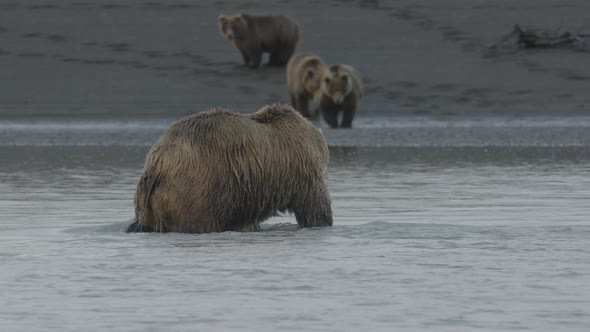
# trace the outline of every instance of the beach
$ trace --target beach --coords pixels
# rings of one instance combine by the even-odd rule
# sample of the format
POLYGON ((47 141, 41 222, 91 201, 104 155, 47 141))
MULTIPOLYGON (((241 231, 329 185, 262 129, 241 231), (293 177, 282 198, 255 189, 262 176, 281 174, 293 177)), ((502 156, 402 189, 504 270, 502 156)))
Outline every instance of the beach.
POLYGON ((297 51, 317 53, 329 64, 343 63, 352 65, 362 74, 366 89, 357 117, 364 118, 377 115, 386 117, 417 116, 453 118, 467 116, 504 116, 511 117, 588 115, 590 72, 587 53, 564 49, 521 50, 488 57, 483 50, 511 31, 516 24, 551 30, 576 31, 585 28, 590 4, 584 1, 519 1, 517 5, 509 1, 425 1, 418 3, 411 1, 235 1, 180 1, 166 2, 129 0, 122 3, 63 1, 49 3, 32 1, 4 2, 0 9, 0 61, 2 80, 0 116, 4 119, 56 118, 95 119, 109 118, 142 120, 152 118, 174 119, 211 108, 222 107, 243 113, 255 111, 265 104, 275 102, 288 102, 284 68, 267 67, 253 70, 242 67, 239 52, 218 32, 217 15, 243 12, 266 13, 280 12, 293 17, 302 27, 302 39, 297 51))

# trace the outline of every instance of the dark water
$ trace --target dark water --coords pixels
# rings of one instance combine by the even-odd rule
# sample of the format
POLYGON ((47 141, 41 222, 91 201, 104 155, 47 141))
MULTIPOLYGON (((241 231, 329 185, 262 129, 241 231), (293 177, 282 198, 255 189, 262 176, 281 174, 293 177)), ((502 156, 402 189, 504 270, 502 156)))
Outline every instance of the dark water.
POLYGON ((1 147, 0 175, 0 322, 5 331, 82 330, 155 331, 213 330, 383 330, 491 331, 515 329, 584 331, 590 329, 590 248, 590 203, 590 156, 588 148, 333 148, 329 174, 335 218, 334 228, 298 230, 291 216, 269 220, 261 232, 195 235, 169 234, 126 234, 122 232, 132 215, 132 195, 148 147, 53 147, 1 147))

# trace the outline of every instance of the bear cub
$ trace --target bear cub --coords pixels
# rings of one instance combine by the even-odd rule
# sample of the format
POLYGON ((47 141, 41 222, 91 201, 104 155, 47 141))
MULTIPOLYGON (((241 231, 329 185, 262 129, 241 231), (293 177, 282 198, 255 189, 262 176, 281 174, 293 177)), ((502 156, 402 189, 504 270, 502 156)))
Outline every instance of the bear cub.
POLYGON ((353 67, 341 64, 337 64, 330 67, 321 80, 320 91, 316 96, 320 111, 325 121, 329 124, 331 128, 351 128, 358 102, 363 97, 363 85, 361 77, 353 67), (342 110, 342 119, 338 124, 338 114, 342 110))
POLYGON ((220 15, 218 19, 221 33, 232 42, 241 53, 245 65, 251 68, 258 68, 261 62, 263 53, 270 53, 268 65, 275 66, 284 66, 289 60, 293 54, 298 43, 300 34, 298 24, 290 18, 284 15, 258 15, 243 13, 229 16, 220 15))
POLYGON ((321 80, 328 68, 323 60, 319 56, 307 53, 301 53, 292 57, 287 64, 287 82, 288 92, 290 96, 293 107, 302 114, 305 118, 315 118, 318 113, 311 114, 308 107, 308 103, 310 99, 314 100, 314 96, 320 91, 321 80))

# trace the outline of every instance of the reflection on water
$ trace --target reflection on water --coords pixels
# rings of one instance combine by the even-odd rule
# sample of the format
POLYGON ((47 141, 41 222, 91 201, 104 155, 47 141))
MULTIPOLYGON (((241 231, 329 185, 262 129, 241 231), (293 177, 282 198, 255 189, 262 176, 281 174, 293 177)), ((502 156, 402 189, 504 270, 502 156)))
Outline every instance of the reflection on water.
POLYGON ((6 330, 200 330, 243 330, 255 326, 268 330, 295 328, 306 330, 397 330, 482 330, 527 329, 585 330, 590 328, 589 274, 590 208, 590 155, 587 148, 444 148, 332 149, 329 176, 335 215, 333 228, 299 230, 290 216, 273 219, 259 232, 204 234, 126 234, 122 232, 133 215, 132 196, 148 147, 1 147, 0 171, 0 319, 6 330))

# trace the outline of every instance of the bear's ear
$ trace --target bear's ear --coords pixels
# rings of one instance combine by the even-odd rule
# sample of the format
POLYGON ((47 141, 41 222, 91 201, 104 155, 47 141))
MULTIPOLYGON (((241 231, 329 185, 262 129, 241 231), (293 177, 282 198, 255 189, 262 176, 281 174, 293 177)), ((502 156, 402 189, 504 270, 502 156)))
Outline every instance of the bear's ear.
POLYGON ((223 23, 227 22, 228 18, 222 14, 220 14, 218 18, 219 22, 223 23))
POLYGON ((348 76, 346 75, 342 75, 341 77, 343 81, 347 82, 348 80, 348 76))
POLYGON ((314 76, 314 70, 312 68, 308 68, 306 74, 306 78, 310 78, 314 76))

